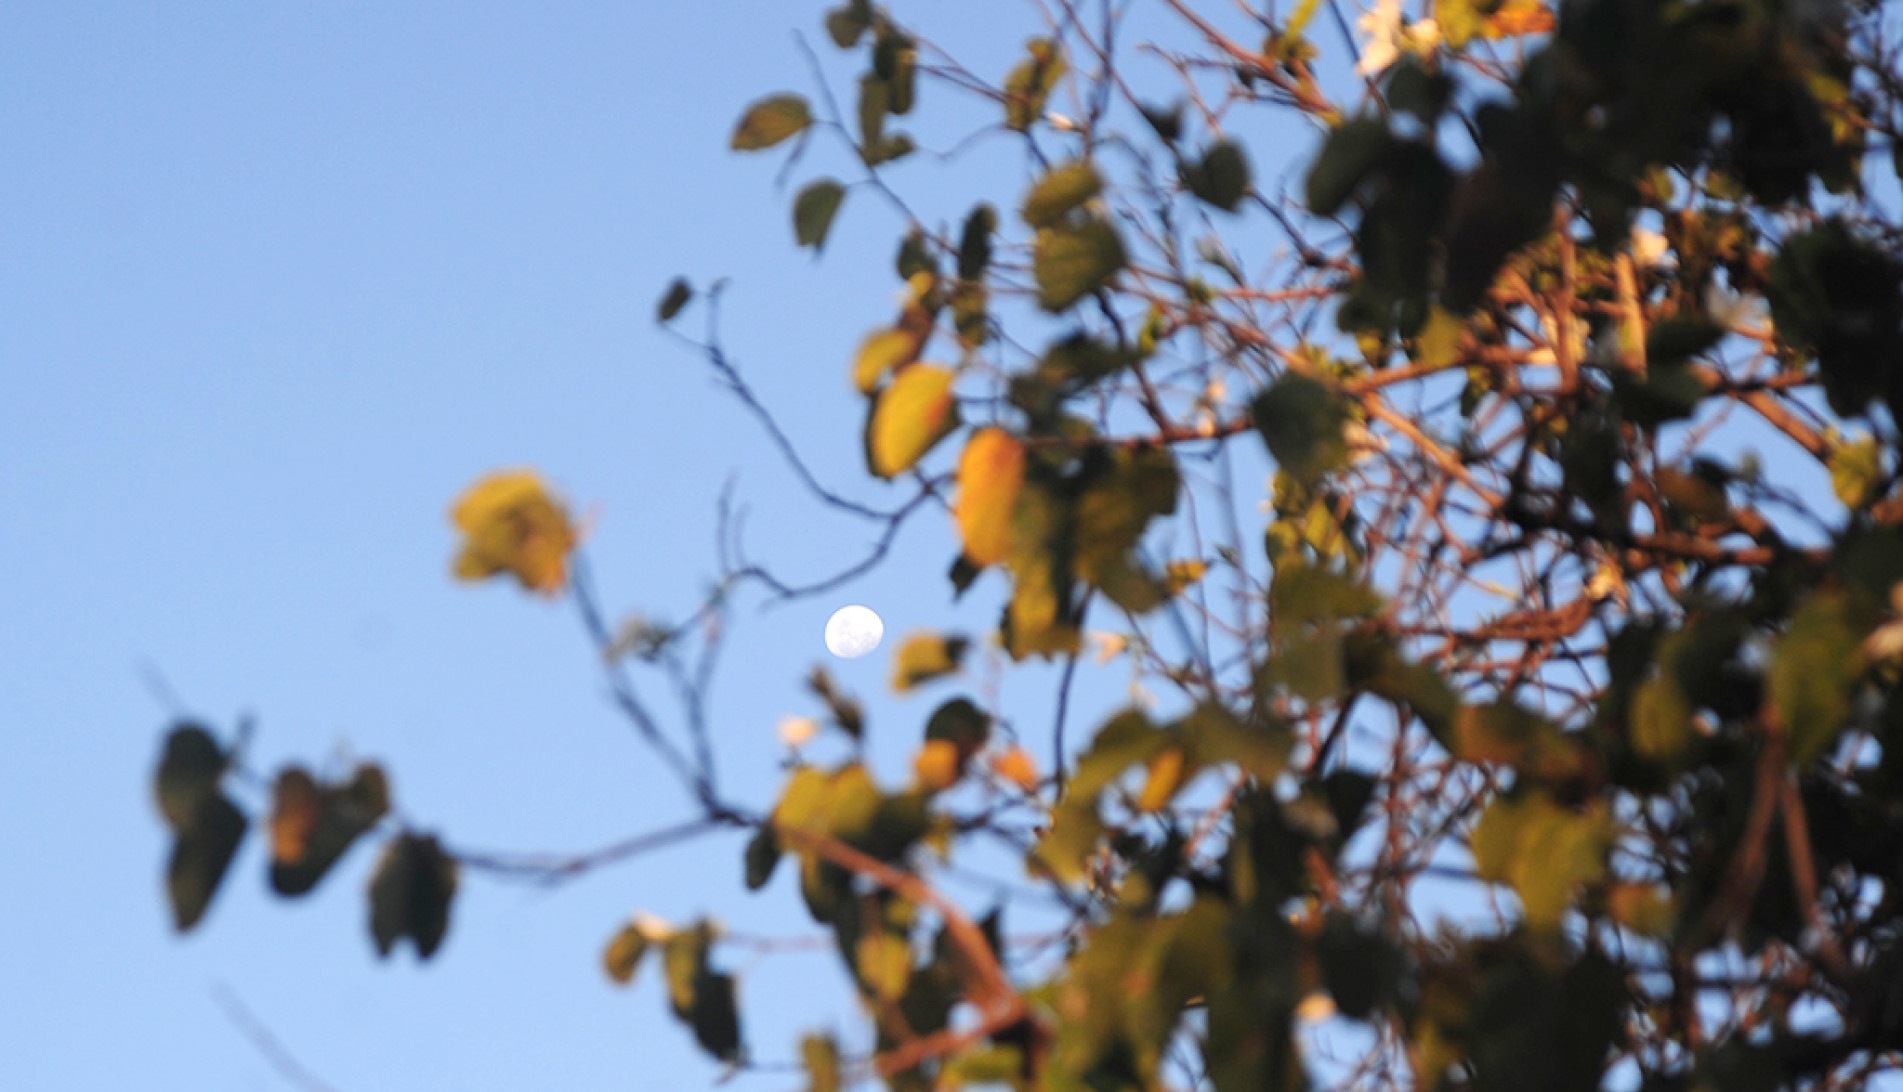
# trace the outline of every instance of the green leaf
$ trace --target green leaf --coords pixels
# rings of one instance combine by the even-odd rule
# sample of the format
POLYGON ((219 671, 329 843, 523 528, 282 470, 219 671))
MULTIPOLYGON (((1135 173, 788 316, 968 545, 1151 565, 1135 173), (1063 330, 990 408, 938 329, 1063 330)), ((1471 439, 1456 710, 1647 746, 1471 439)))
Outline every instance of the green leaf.
POLYGON ((1882 450, 1874 436, 1864 433, 1854 440, 1836 446, 1829 455, 1829 470, 1835 495, 1847 508, 1856 509, 1862 508, 1875 498, 1877 490, 1884 478, 1882 450))
POLYGON ((1039 231, 1034 247, 1034 275, 1037 283, 1039 304, 1045 311, 1062 312, 1102 287, 1126 264, 1126 254, 1121 239, 1112 225, 1099 218, 1090 218, 1074 226, 1039 231))
POLYGON ((603 953, 604 971, 615 984, 625 986, 631 983, 642 959, 651 945, 647 933, 639 922, 629 921, 610 940, 603 953))
POLYGON ((1306 182, 1306 204, 1318 216, 1333 216, 1389 154, 1393 139, 1385 123, 1375 116, 1361 116, 1343 122, 1329 134, 1309 171, 1306 182))
POLYGON ((409 938, 421 959, 428 960, 439 947, 448 930, 450 905, 457 887, 457 866, 455 860, 444 853, 434 837, 404 832, 389 841, 373 877, 369 893, 371 934, 380 957, 387 957, 398 941, 409 938))
POLYGON ((730 146, 733 150, 750 151, 770 148, 806 130, 812 123, 812 116, 805 98, 795 94, 778 94, 756 101, 747 108, 731 137, 730 146))
POLYGON ((1352 418, 1345 400, 1323 382, 1290 371, 1265 390, 1252 402, 1253 421, 1279 466, 1306 487, 1347 460, 1349 450, 1343 429, 1352 418))
POLYGON ((1040 229, 1054 227, 1071 211, 1081 206, 1101 192, 1102 182, 1093 163, 1087 160, 1073 160, 1053 168, 1037 181, 1024 199, 1021 211, 1022 218, 1031 227, 1040 229))
POLYGON ((1197 163, 1182 165, 1179 172, 1184 185, 1199 199, 1225 211, 1234 212, 1250 188, 1251 170, 1241 148, 1233 142, 1221 141, 1211 146, 1197 163))
POLYGON ((1801 769, 1823 755, 1836 740, 1849 713, 1852 695, 1863 669, 1860 636, 1849 621, 1847 599, 1841 592, 1819 592, 1809 597, 1793 614, 1788 630, 1773 643, 1766 687, 1789 745, 1790 759, 1801 769))
POLYGON ((1068 69, 1061 50, 1052 39, 1039 37, 1031 39, 1025 44, 1029 57, 1013 68, 1007 76, 1004 86, 1006 123, 1008 128, 1023 133, 1044 116, 1046 101, 1068 69))
POLYGON ((671 281, 657 306, 657 322, 666 323, 674 319, 693 297, 694 291, 686 279, 678 277, 671 281))
POLYGON ((797 195, 793 208, 793 220, 797 244, 803 247, 809 246, 817 250, 822 250, 833 220, 845 196, 845 188, 834 179, 824 178, 808 184, 797 195))
POLYGON ((1476 870, 1483 880, 1511 885, 1521 899, 1528 926, 1537 932, 1556 929, 1580 887, 1602 879, 1615 828, 1604 801, 1596 801, 1583 810, 1574 810, 1558 804, 1545 791, 1533 791, 1517 797, 1499 796, 1489 803, 1471 834, 1476 870))
POLYGON ((1459 49, 1484 31, 1488 16, 1500 6, 1501 0, 1434 0, 1434 22, 1448 48, 1459 49))
POLYGON ((244 814, 225 796, 214 788, 209 794, 200 797, 188 821, 179 826, 167 871, 167 887, 175 928, 180 932, 189 931, 201 920, 228 870, 249 823, 244 814))
POLYGON ((1362 582, 1348 575, 1326 569, 1297 564, 1285 564, 1276 567, 1268 596, 1273 622, 1279 626, 1291 626, 1369 616, 1379 611, 1383 605, 1380 596, 1362 582))

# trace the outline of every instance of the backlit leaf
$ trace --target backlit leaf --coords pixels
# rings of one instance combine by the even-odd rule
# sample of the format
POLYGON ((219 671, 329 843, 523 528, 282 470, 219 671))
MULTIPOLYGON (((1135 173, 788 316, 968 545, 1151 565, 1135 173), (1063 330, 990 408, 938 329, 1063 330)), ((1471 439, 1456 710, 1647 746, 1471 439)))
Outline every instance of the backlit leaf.
POLYGON ((819 250, 823 247, 832 222, 845 196, 845 188, 833 179, 825 178, 813 182, 804 187, 797 196, 793 208, 793 220, 797 244, 819 250))
POLYGON ((951 510, 964 542, 964 556, 978 566, 1002 563, 1011 555, 1013 516, 1024 479, 1025 451, 1021 441, 998 427, 984 427, 971 434, 959 464, 957 476, 958 491, 951 510))
POLYGON ((791 93, 775 95, 756 101, 747 108, 732 135, 730 145, 733 150, 748 151, 770 148, 804 131, 811 125, 812 117, 809 106, 803 97, 791 93))
POLYGON ((908 691, 927 681, 942 677, 956 672, 969 644, 968 640, 961 636, 925 631, 908 634, 894 655, 892 686, 896 692, 908 691))
POLYGON ((911 468, 927 451, 957 426, 960 417, 951 389, 957 373, 947 368, 916 364, 902 370, 878 396, 870 417, 868 450, 872 472, 883 478, 891 478, 911 468))
POLYGON ((182 829, 191 823, 203 801, 215 793, 228 763, 228 757, 208 731, 197 724, 181 723, 173 728, 166 738, 155 777, 155 793, 161 814, 174 830, 182 829))
POLYGON ((1067 214, 1097 195, 1102 190, 1102 181, 1093 164, 1087 160, 1076 160, 1056 166, 1038 180, 1025 198, 1021 212, 1023 220, 1031 227, 1041 229, 1055 226, 1067 214))
POLYGON ((863 393, 872 393, 887 375, 918 360, 925 344, 925 338, 920 331, 903 326, 878 330, 868 335, 862 343, 854 365, 853 374, 856 387, 863 393))
POLYGON ((1866 433, 1854 440, 1835 446, 1829 457, 1829 467, 1833 488, 1839 500, 1848 508, 1861 508, 1872 500, 1883 478, 1882 450, 1875 437, 1866 433))
POLYGON ((1849 623, 1847 599, 1840 593, 1826 592, 1814 594, 1794 611, 1788 630, 1773 643, 1766 687, 1788 742, 1791 761, 1802 768, 1822 755, 1837 738, 1849 713, 1853 688, 1862 673, 1861 636, 1849 623))
POLYGON ((567 584, 566 558, 579 539, 565 508, 550 494, 539 475, 526 469, 497 472, 478 480, 456 501, 451 518, 465 536, 462 548, 455 561, 454 572, 459 580, 476 580, 506 573, 515 577, 524 588, 550 596, 559 594, 567 584))
POLYGON ((1122 242, 1113 226, 1100 219, 1092 218, 1070 227, 1050 229, 1039 232, 1034 247, 1034 275, 1037 283, 1039 305, 1048 311, 1061 312, 1105 285, 1127 262, 1122 242))
POLYGON ((830 1036, 813 1035, 805 1038, 802 1042, 801 1050, 802 1062, 807 1072, 809 1083, 807 1092, 840 1092, 841 1086, 840 1059, 837 1044, 830 1036))
POLYGON ((1559 804, 1541 790, 1518 797, 1497 796, 1485 809, 1471 836, 1476 870, 1483 880, 1511 885, 1521 899, 1528 927, 1542 931, 1557 927, 1581 886, 1603 878, 1615 826, 1604 802, 1599 800, 1581 811, 1559 804))
POLYGON ((603 967, 610 980, 619 985, 627 985, 631 983, 643 957, 651 946, 647 931, 641 922, 631 920, 613 935, 603 953, 603 967))
POLYGON ((1010 71, 1004 84, 1006 123, 1012 130, 1025 131, 1043 116, 1046 100, 1068 70, 1061 49, 1049 38, 1033 38, 1026 43, 1028 57, 1010 71))

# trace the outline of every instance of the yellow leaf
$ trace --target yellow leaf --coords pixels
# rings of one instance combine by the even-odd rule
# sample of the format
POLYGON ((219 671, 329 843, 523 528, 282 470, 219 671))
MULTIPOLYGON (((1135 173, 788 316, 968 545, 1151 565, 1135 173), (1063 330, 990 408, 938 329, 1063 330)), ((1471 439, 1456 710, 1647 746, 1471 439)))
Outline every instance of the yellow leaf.
POLYGON ((854 365, 853 374, 855 384, 862 393, 871 393, 887 375, 917 360, 923 348, 923 340, 909 332, 898 328, 887 328, 872 332, 862 343, 854 365))
POLYGON ((879 395, 870 420, 869 451, 872 471, 882 477, 891 478, 907 470, 958 424, 958 411, 951 389, 956 374, 948 368, 915 364, 902 370, 879 395))
POLYGON ((949 740, 928 740, 915 755, 914 764, 915 777, 919 787, 929 792, 941 791, 954 783, 959 776, 960 756, 956 744, 949 740))
POLYGON ((1183 782, 1187 757, 1184 747, 1171 745, 1158 752, 1148 763, 1146 781, 1135 803, 1136 810, 1143 812, 1154 812, 1167 805, 1183 782))
POLYGON ((1165 571, 1165 583, 1171 595, 1178 594, 1201 580, 1207 570, 1207 564, 1198 558, 1170 562, 1165 571))
POLYGON ((554 597, 566 586, 566 558, 577 542, 577 533, 564 507, 550 495, 540 477, 532 471, 516 470, 494 473, 479 480, 461 495, 452 511, 453 522, 466 535, 453 572, 459 580, 477 580, 504 573, 514 575, 524 588, 554 597))
POLYGON ((907 692, 922 683, 957 671, 968 644, 966 638, 922 631, 908 635, 895 654, 892 684, 895 691, 907 692))
POLYGON ((1553 30, 1555 23, 1553 11, 1541 0, 1507 0, 1486 22, 1481 36, 1489 39, 1546 33, 1553 30))
POLYGON ((958 468, 958 495, 951 508, 963 538, 965 555, 974 565, 983 566, 1007 561, 1011 551, 1013 514, 1024 477, 1025 451, 1022 443, 1001 428, 986 427, 971 435, 958 468))

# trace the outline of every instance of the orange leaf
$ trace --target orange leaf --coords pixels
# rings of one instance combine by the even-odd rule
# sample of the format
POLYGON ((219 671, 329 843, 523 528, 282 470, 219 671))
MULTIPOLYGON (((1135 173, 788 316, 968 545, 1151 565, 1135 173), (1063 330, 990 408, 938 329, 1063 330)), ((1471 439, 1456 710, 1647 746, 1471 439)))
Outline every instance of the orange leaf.
POLYGON ((978 430, 968 442, 958 468, 958 494, 951 509, 964 540, 966 557, 976 566, 1005 562, 1011 551, 1013 515, 1024 477, 1025 451, 1021 442, 1000 428, 989 427, 978 430))
POLYGON ((869 451, 872 472, 886 478, 894 477, 913 466, 926 452, 958 424, 957 408, 951 389, 956 374, 948 368, 915 364, 900 371, 891 383, 879 394, 870 419, 869 451))

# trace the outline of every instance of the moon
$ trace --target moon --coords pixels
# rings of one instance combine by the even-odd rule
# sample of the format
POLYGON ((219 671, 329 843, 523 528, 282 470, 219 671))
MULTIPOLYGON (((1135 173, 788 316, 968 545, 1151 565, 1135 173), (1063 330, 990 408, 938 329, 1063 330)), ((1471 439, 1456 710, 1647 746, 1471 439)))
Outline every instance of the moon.
POLYGON ((877 613, 865 606, 855 604, 840 608, 829 619, 825 628, 825 645, 836 658, 851 659, 861 657, 874 651, 881 642, 884 632, 883 621, 877 613))

